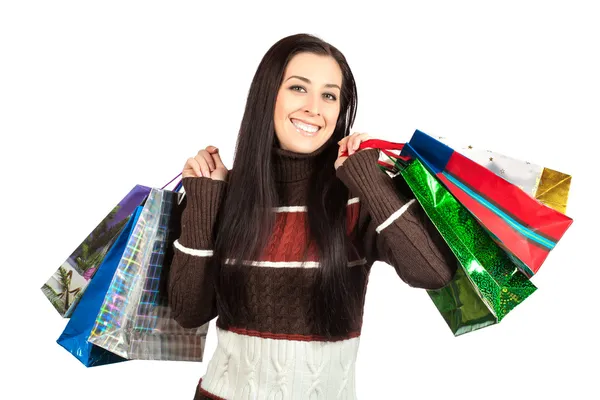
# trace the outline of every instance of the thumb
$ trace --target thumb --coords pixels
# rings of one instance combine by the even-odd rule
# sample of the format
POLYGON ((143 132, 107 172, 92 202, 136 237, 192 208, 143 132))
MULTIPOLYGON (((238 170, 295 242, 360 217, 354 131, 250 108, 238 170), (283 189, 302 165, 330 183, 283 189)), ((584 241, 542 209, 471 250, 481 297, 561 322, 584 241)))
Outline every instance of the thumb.
POLYGON ((226 168, 220 157, 219 152, 218 154, 218 149, 214 148, 217 150, 213 153, 212 151, 211 154, 211 155, 215 163, 216 168, 220 168, 219 167, 223 168, 227 169, 226 168))

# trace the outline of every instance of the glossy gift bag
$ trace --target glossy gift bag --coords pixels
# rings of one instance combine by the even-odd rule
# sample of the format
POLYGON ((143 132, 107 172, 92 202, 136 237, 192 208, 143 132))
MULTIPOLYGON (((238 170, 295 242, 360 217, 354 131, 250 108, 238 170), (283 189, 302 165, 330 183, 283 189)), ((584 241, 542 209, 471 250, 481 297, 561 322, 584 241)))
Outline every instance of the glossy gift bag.
POLYGON ((133 230, 136 225, 143 207, 139 205, 102 261, 94 278, 90 283, 57 342, 87 367, 102 365, 125 361, 123 358, 88 342, 89 336, 116 270, 125 251, 133 230))
POLYGON ((560 212, 566 214, 572 176, 568 174, 546 167, 504 155, 494 151, 476 148, 472 145, 462 143, 443 137, 436 137, 437 140, 454 149, 466 157, 513 184, 523 191, 543 204, 560 212))
POLYGON ((523 272, 529 277, 533 276, 539 269, 549 254, 573 222, 571 218, 533 198, 515 185, 435 139, 418 130, 404 147, 401 154, 419 160, 446 188, 463 206, 467 208, 490 233, 491 237, 508 253, 523 272))
POLYGON ((498 245, 466 208, 456 200, 453 196, 424 166, 419 160, 413 160, 400 170, 400 174, 393 178, 400 191, 403 186, 408 186, 457 258, 459 267, 452 281, 440 290, 426 290, 436 306, 455 335, 464 334, 501 321, 505 316, 534 292, 536 288, 511 259, 498 245))
POLYGON ((142 185, 136 185, 103 219, 62 264, 41 288, 44 294, 53 305, 60 315, 66 318, 71 316, 80 298, 84 293, 90 281, 112 245, 138 205, 142 204, 150 192, 150 188, 142 185))
POLYGON ((202 361, 208 327, 208 323, 198 328, 190 329, 183 328, 172 318, 166 291, 168 275, 168 266, 173 255, 173 242, 179 236, 181 215, 183 207, 182 194, 170 190, 152 189, 127 244, 99 311, 95 317, 95 321, 88 342, 128 359, 202 361))

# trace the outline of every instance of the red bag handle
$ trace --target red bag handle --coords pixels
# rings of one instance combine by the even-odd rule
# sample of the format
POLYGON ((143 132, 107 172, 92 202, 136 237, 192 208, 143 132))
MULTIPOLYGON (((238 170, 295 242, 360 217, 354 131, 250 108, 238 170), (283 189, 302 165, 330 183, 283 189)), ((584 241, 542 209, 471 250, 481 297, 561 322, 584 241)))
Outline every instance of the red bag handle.
MULTIPOLYGON (((371 148, 378 149, 388 156, 395 159, 399 158, 408 161, 411 157, 400 156, 390 151, 391 150, 402 150, 404 146, 404 143, 399 143, 391 142, 379 139, 370 139, 365 141, 360 144, 358 149, 361 150, 367 148, 371 148)), ((340 156, 348 157, 348 152, 346 151, 340 156)))

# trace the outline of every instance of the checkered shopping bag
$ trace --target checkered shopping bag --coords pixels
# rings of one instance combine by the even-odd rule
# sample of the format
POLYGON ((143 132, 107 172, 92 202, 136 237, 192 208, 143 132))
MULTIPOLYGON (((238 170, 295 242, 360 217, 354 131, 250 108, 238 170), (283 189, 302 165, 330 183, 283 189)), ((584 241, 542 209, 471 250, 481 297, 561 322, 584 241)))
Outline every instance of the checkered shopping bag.
POLYGON ((105 297, 90 334, 89 342, 127 359, 198 361, 202 361, 208 325, 190 329, 182 328, 172 317, 166 294, 168 272, 167 268, 173 255, 172 243, 179 236, 183 194, 168 190, 152 189, 132 233, 105 297))

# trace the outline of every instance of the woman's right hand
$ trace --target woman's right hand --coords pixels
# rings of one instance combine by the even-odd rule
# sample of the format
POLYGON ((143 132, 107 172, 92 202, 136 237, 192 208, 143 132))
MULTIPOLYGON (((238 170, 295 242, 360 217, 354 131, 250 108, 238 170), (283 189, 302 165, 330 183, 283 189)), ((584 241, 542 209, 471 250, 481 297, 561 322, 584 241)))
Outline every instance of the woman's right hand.
POLYGON ((221 180, 225 181, 227 177, 228 171, 221 159, 218 153, 219 149, 213 146, 209 146, 204 149, 199 151, 196 156, 188 159, 182 171, 182 178, 191 177, 207 177, 216 180, 221 180))

